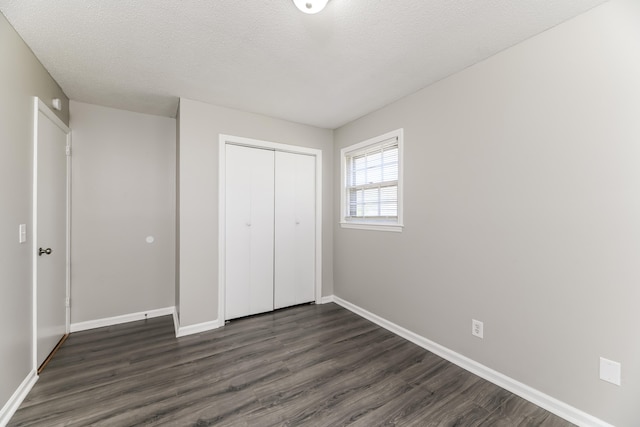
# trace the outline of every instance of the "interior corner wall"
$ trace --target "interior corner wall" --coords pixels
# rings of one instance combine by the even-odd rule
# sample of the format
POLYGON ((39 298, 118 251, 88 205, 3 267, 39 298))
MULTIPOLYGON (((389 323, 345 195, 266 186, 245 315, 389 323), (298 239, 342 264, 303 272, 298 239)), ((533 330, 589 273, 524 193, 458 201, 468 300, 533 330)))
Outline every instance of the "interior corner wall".
POLYGON ((174 306, 175 217, 175 177, 176 119, 132 112, 71 101, 72 155, 72 219, 71 318, 72 324, 174 306), (153 237, 153 242, 147 242, 147 237, 153 237))
POLYGON ((218 205, 219 135, 224 134, 320 149, 323 157, 323 232, 322 241, 323 251, 322 294, 329 295, 333 294, 332 246, 333 231, 332 227, 333 151, 332 131, 203 103, 182 98, 180 102, 179 170, 180 218, 180 273, 179 281, 181 326, 193 325, 218 320, 218 205))
POLYGON ((63 109, 54 113, 64 122, 68 124, 68 99, 2 14, 0 14, 0 149, 0 256, 0 364, 0 409, 4 406, 32 369, 32 255, 34 249, 31 240, 32 221, 33 127, 33 97, 37 96, 50 107, 52 98, 61 98, 63 109), (21 245, 18 240, 18 224, 27 224, 27 242, 21 245))
POLYGON ((180 107, 178 106, 176 118, 176 128, 175 167, 175 235, 175 247, 174 252, 175 256, 174 265, 174 293, 175 313, 179 320, 180 317, 180 184, 180 107))
MULTIPOLYGON (((633 0, 616 0, 607 3, 418 92, 336 130, 334 164, 339 165, 339 149, 394 129, 405 128, 404 233, 388 233, 336 228, 334 239, 334 294, 452 350, 598 418, 618 426, 640 426, 640 341, 638 333, 640 318, 640 3, 633 0), (616 386, 598 379, 600 356, 622 363, 622 386, 616 386), (471 319, 484 321, 484 340, 471 336, 471 319)), ((335 168, 334 221, 338 222, 340 170, 335 168)))

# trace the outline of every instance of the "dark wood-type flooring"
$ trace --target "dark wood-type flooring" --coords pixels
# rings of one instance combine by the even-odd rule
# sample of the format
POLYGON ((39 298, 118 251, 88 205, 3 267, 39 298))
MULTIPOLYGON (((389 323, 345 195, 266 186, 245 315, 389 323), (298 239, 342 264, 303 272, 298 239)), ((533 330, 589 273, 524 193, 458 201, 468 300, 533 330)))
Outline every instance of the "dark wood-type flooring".
POLYGON ((139 425, 202 426, 210 425, 229 426, 382 426, 571 426, 568 422, 474 375, 334 304, 300 306, 234 321, 217 330, 175 339, 172 318, 168 316, 72 334, 53 358, 28 396, 10 422, 11 426, 135 426, 139 425))

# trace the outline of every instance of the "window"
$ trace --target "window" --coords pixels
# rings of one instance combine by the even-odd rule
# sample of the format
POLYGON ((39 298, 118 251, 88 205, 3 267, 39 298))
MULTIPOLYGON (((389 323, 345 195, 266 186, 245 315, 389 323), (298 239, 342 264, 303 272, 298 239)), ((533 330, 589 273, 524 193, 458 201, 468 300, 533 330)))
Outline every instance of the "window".
POLYGON ((347 228, 355 228, 390 231, 402 231, 402 167, 403 129, 394 131, 345 148, 341 150, 342 165, 341 226, 347 228))

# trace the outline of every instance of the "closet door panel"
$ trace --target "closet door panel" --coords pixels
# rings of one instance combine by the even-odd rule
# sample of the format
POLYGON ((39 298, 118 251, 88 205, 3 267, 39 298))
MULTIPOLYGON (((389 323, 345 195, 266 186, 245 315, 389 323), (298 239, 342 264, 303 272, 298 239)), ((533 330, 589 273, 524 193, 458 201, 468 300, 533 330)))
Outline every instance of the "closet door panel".
POLYGON ((274 308, 279 308, 314 301, 315 297, 315 157, 299 154, 275 152, 275 265, 274 308))
POLYGON ((274 226, 274 151, 264 150, 232 145, 226 145, 226 253, 225 320, 273 310, 274 226))

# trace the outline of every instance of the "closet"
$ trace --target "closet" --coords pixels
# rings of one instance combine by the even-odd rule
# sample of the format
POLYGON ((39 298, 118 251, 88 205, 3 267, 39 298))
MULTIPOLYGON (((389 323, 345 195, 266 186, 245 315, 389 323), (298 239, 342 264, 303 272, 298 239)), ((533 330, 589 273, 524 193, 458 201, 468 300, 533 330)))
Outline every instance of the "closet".
POLYGON ((316 156, 226 143, 225 151, 225 320, 269 311, 315 300, 316 200, 316 156))

